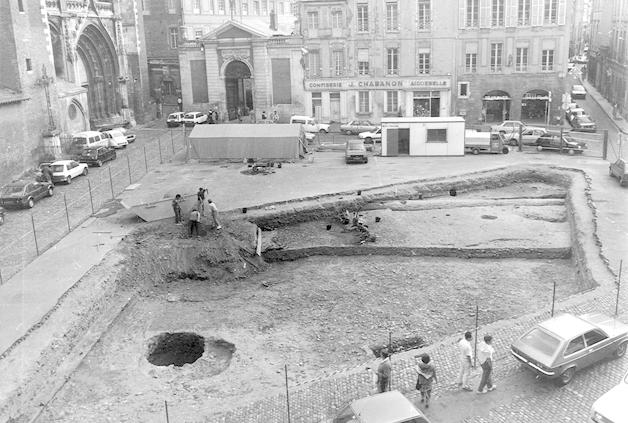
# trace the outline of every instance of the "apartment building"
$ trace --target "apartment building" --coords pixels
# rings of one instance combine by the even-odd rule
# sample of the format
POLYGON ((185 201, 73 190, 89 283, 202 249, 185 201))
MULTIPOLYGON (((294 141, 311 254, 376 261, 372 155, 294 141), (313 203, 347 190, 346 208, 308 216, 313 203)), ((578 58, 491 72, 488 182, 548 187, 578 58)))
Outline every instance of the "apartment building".
POLYGON ((628 43, 626 39, 628 35, 628 3, 624 0, 593 0, 591 23, 591 29, 587 78, 609 102, 617 106, 616 112, 628 119, 628 43))
POLYGON ((299 11, 305 50, 305 68, 306 112, 330 121, 364 118, 377 121, 386 116, 439 116, 460 115, 473 124, 515 119, 549 122, 559 116, 565 90, 565 77, 569 43, 568 11, 565 0, 410 0, 301 0, 299 11))

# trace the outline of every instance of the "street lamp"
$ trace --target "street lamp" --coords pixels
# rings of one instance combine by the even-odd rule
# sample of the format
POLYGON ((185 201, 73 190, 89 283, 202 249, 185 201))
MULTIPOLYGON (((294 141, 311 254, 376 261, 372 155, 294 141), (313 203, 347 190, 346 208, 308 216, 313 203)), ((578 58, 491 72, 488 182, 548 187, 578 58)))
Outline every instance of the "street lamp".
POLYGON ((550 117, 551 107, 552 97, 552 93, 553 92, 549 91, 548 98, 548 100, 546 104, 546 126, 549 126, 550 117))

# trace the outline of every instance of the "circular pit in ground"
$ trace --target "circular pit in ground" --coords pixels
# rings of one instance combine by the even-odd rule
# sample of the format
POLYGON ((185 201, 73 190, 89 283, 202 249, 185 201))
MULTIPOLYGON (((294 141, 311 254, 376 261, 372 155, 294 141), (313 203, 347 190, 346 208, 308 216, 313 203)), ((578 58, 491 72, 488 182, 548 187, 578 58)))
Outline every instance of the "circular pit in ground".
POLYGON ((164 333, 154 337, 149 341, 147 359, 152 364, 158 366, 168 366, 172 365, 180 367, 184 365, 193 363, 201 357, 205 350, 205 339, 201 336, 193 333, 181 332, 179 333, 164 333))

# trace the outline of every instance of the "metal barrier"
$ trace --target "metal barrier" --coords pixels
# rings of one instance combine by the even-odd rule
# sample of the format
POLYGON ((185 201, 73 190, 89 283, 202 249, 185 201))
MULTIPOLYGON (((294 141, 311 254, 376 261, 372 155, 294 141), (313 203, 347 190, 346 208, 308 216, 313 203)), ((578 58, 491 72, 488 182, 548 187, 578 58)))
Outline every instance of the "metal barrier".
POLYGON ((98 172, 92 168, 88 176, 74 179, 71 186, 72 190, 58 186, 53 196, 46 200, 46 205, 37 205, 31 211, 26 210, 7 213, 4 225, 0 226, 0 237, 3 241, 0 247, 0 284, 5 283, 12 276, 21 270, 36 257, 41 254, 82 223, 122 192, 129 185, 141 179, 149 170, 174 157, 184 146, 184 135, 181 129, 175 128, 171 130, 161 129, 141 129, 136 131, 138 138, 149 138, 145 144, 134 148, 128 147, 125 154, 120 154, 117 159, 107 163, 98 172))

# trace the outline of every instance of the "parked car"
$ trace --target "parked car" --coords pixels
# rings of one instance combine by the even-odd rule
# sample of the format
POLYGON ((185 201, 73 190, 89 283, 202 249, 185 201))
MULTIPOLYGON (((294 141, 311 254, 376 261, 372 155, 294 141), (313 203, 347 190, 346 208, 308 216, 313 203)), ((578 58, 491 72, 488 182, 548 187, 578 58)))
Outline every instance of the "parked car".
POLYGON ((571 95, 572 99, 576 99, 580 98, 582 99, 586 99, 586 91, 583 85, 574 85, 572 86, 571 95))
POLYGON ((367 163, 368 159, 365 146, 362 140, 348 140, 346 144, 345 153, 345 161, 348 165, 348 163, 367 163))
POLYGON ((581 116, 577 116, 573 118, 571 122, 570 122, 572 126, 574 131, 585 132, 596 132, 597 128, 596 123, 587 115, 583 115, 581 116))
POLYGON ((96 166, 100 167, 104 163, 108 161, 113 160, 117 157, 117 153, 113 148, 105 147, 96 147, 94 148, 84 149, 82 154, 79 156, 78 160, 83 163, 85 163, 89 166, 96 166))
POLYGON ((381 128, 382 127, 377 127, 374 131, 370 131, 362 132, 358 134, 359 139, 363 140, 365 144, 369 145, 367 144, 373 145, 375 141, 376 142, 381 142, 382 137, 381 128))
POLYGON ((183 124, 183 119, 185 115, 185 113, 181 112, 175 112, 169 114, 166 120, 167 127, 177 127, 183 124))
MULTIPOLYGON (((522 135, 523 145, 536 145, 539 138, 544 135, 547 134, 547 130, 540 128, 528 127, 522 131, 522 135)), ((518 130, 511 133, 503 134, 507 144, 514 146, 519 146, 519 134, 518 130)))
POLYGON ((52 184, 48 182, 42 182, 18 180, 4 186, 0 191, 0 204, 4 207, 9 207, 30 208, 34 207, 35 202, 44 197, 53 195, 54 188, 52 184))
POLYGON ((566 134, 563 133, 562 140, 560 134, 547 133, 538 138, 536 145, 538 151, 547 150, 558 150, 566 152, 570 155, 583 153, 583 150, 586 149, 586 144, 582 142, 578 142, 574 140, 566 134))
POLYGON ((357 134, 364 132, 370 131, 374 131, 379 127, 367 120, 354 120, 350 122, 342 125, 341 124, 340 128, 340 132, 348 135, 357 134))
POLYGON ((61 160, 53 162, 50 166, 52 171, 52 176, 53 182, 65 182, 69 185, 71 183, 73 178, 83 175, 85 177, 88 173, 88 165, 85 163, 80 163, 76 161, 72 160, 61 160))
POLYGON ((583 108, 577 107, 573 107, 575 108, 569 108, 566 113, 566 117, 569 123, 571 123, 571 121, 577 117, 586 115, 586 113, 583 108))
POLYGON ((527 125, 525 122, 511 120, 507 120, 498 125, 491 126, 491 131, 499 132, 506 135, 514 133, 518 133, 520 126, 523 126, 523 130, 525 131, 529 129, 536 130, 545 130, 541 127, 527 125))
POLYGON ((581 64, 585 64, 589 61, 588 60, 587 56, 583 54, 584 55, 580 55, 574 56, 573 61, 576 63, 581 64))
POLYGON ((618 179, 620 185, 628 184, 628 163, 623 159, 619 159, 613 163, 609 167, 609 175, 618 179))
POLYGON ((591 408, 591 420, 596 423, 628 423, 628 392, 628 371, 624 376, 620 383, 604 394, 594 402, 591 408))
POLYGON ((420 411, 403 395, 398 391, 395 390, 387 392, 381 393, 358 399, 352 402, 341 410, 334 419, 332 423, 429 423, 427 417, 420 411))
POLYGON ((196 124, 200 124, 207 123, 208 118, 206 114, 199 112, 189 112, 184 115, 182 122, 185 126, 193 126, 196 124))
POLYGON ((132 143, 135 142, 136 138, 136 134, 127 132, 125 135, 128 143, 132 143))
POLYGON ((305 132, 322 133, 329 133, 329 124, 318 123, 314 118, 306 116, 293 115, 290 119, 290 124, 302 124, 305 132))
POLYGON ((122 148, 127 148, 128 142, 126 135, 120 130, 115 129, 111 130, 102 132, 103 136, 108 139, 108 147, 119 149, 122 148))
POLYGON ((566 385, 572 380, 576 371, 592 365, 605 358, 612 357, 619 358, 625 354, 628 343, 628 326, 615 318, 598 313, 590 313, 578 316, 566 313, 551 318, 538 324, 524 334, 511 345, 511 354, 529 369, 541 376, 554 380, 560 385, 566 385))

